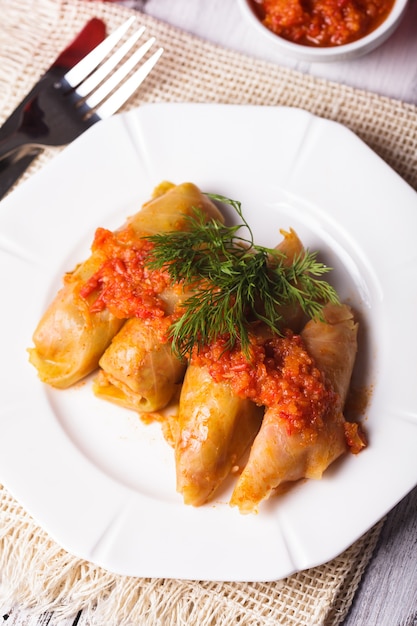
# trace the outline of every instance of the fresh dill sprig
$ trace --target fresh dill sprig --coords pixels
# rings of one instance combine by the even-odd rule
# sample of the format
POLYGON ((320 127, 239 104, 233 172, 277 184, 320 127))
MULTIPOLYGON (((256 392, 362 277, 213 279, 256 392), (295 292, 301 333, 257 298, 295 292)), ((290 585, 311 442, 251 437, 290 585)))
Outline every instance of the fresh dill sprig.
POLYGON ((323 305, 328 302, 338 302, 338 296, 333 287, 321 278, 331 269, 317 261, 317 254, 306 250, 289 264, 287 258, 278 250, 256 245, 251 230, 242 213, 241 203, 218 195, 206 194, 213 200, 229 204, 241 218, 242 224, 227 226, 214 219, 208 221, 205 215, 197 209, 188 218, 187 231, 163 233, 146 238, 155 244, 146 263, 152 269, 163 269, 167 271, 173 283, 181 283, 191 293, 182 304, 182 314, 171 326, 170 335, 174 352, 181 357, 188 356, 194 347, 200 348, 215 341, 219 336, 225 337, 226 347, 232 347, 238 340, 246 354, 249 346, 249 322, 260 319, 274 332, 279 333, 282 320, 278 310, 284 306, 298 303, 304 313, 313 318, 320 318, 323 305), (246 229, 248 236, 240 234, 241 229, 246 229))

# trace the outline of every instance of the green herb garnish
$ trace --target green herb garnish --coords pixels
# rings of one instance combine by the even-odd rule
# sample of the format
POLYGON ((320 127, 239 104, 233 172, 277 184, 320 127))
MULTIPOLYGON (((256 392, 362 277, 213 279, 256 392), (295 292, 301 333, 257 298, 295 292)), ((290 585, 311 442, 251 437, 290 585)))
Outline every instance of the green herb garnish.
POLYGON ((226 348, 233 347, 238 340, 246 354, 249 346, 249 322, 260 319, 275 333, 281 332, 279 308, 286 305, 298 303, 305 314, 312 318, 320 318, 324 303, 340 301, 333 287, 319 278, 332 269, 317 261, 317 253, 306 250, 289 265, 288 260, 280 251, 255 244, 252 232, 242 213, 241 203, 218 195, 207 194, 212 200, 228 204, 235 209, 243 223, 228 227, 213 219, 208 221, 202 212, 196 209, 193 216, 188 217, 189 222, 187 231, 163 233, 146 238, 155 244, 146 264, 152 269, 163 269, 168 272, 172 281, 181 283, 192 292, 182 304, 184 313, 171 325, 170 334, 174 352, 181 357, 189 356, 193 348, 213 343, 220 335, 226 337, 226 348), (245 228, 249 237, 244 237, 238 232, 245 228))

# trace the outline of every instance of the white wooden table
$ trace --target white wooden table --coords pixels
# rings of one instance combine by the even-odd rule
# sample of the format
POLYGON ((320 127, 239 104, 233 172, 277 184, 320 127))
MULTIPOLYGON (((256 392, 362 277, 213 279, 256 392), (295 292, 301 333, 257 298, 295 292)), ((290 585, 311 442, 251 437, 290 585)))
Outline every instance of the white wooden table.
MULTIPOLYGON (((383 45, 368 55, 352 61, 326 64, 297 62, 284 57, 270 46, 242 17, 236 0, 126 0, 125 4, 136 7, 153 16, 210 41, 249 55, 290 67, 299 71, 411 103, 417 104, 417 0, 411 0, 408 12, 398 29, 383 45)), ((417 488, 391 512, 387 518, 376 550, 363 578, 344 626, 417 626, 417 488)))
MULTIPOLYGON (((210 41, 255 57, 287 66, 302 72, 370 91, 417 105, 417 0, 410 0, 408 13, 396 32, 379 48, 368 55, 357 60, 326 64, 296 62, 281 55, 268 44, 265 39, 252 29, 242 17, 236 0, 124 0, 123 5, 141 10, 155 17, 210 41)), ((417 626, 417 488, 387 516, 376 550, 363 578, 344 626, 417 626)), ((7 626, 39 626, 50 624, 47 617, 30 619, 19 611, 15 611, 9 616, 5 615, 10 607, 0 607, 0 624, 7 626)), ((68 620, 61 626, 83 626, 82 614, 75 620, 68 620)))
MULTIPOLYGON (((408 12, 398 29, 383 45, 368 55, 352 61, 326 64, 298 62, 284 57, 270 46, 242 17, 236 0, 126 0, 125 4, 136 7, 153 16, 210 41, 249 55, 290 67, 299 71, 411 103, 417 104, 417 0, 411 0, 408 12)), ((417 488, 391 512, 387 518, 376 550, 363 578, 344 626, 417 626, 417 488)))

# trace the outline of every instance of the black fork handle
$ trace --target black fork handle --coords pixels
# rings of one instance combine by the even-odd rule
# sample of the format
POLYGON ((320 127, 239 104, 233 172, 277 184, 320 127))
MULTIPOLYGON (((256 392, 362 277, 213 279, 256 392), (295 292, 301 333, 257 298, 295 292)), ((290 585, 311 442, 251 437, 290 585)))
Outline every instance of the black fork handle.
POLYGON ((0 129, 0 147, 2 144, 4 156, 0 158, 0 201, 7 192, 26 170, 33 161, 43 150, 38 147, 34 147, 23 149, 16 146, 13 151, 13 143, 10 138, 16 133, 20 125, 24 111, 36 97, 41 89, 61 76, 63 71, 62 69, 54 70, 52 67, 47 74, 43 76, 40 80, 16 108, 0 129))
POLYGON ((0 162, 0 201, 19 179, 31 164, 42 151, 42 148, 35 148, 32 152, 21 155, 16 158, 16 154, 8 158, 7 157, 0 162))

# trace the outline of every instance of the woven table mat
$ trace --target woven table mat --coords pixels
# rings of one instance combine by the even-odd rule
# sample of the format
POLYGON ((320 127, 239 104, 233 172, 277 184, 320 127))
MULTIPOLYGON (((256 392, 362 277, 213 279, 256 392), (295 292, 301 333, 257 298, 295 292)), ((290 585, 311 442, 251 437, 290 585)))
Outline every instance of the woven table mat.
MULTIPOLYGON (((4 488, 0 488, 0 595, 8 602, 21 604, 37 613, 48 610, 62 617, 74 615, 82 608, 90 625, 105 626, 218 626, 239 624, 243 626, 335 626, 343 620, 377 541, 382 523, 378 524, 341 555, 330 562, 273 583, 237 583, 197 582, 136 578, 115 575, 65 552, 34 521, 4 488)), ((149 102, 212 102, 234 104, 283 105, 303 108, 317 115, 343 123, 357 134, 413 187, 417 189, 417 107, 304 75, 282 67, 250 58, 204 41, 140 13, 140 20, 166 50, 157 67, 125 109, 149 102)), ((99 2, 74 0, 0 0, 1 27, 0 34, 0 124, 7 117, 33 84, 50 65, 64 45, 68 44, 90 17, 101 17, 111 30, 134 12, 118 5, 99 2)), ((34 175, 59 149, 48 149, 31 166, 24 178, 34 175)))

